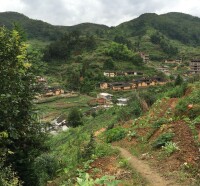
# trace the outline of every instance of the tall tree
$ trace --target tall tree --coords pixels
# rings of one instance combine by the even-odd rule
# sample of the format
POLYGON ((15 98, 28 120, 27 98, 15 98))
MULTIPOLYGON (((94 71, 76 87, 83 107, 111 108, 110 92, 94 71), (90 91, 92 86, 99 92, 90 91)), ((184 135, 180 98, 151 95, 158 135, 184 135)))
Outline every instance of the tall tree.
POLYGON ((33 184, 34 182, 31 183, 31 179, 33 176, 31 172, 31 166, 34 158, 38 155, 43 142, 43 134, 41 133, 41 129, 34 116, 32 100, 34 95, 34 91, 33 86, 34 80, 33 75, 31 71, 31 65, 28 61, 27 57, 26 46, 21 38, 19 34, 16 30, 10 31, 2 27, 0 29, 0 99, 0 132, 8 136, 5 138, 0 138, 2 147, 6 151, 13 152, 8 154, 6 158, 7 163, 11 164, 18 173, 21 178, 24 182, 24 185, 33 184))

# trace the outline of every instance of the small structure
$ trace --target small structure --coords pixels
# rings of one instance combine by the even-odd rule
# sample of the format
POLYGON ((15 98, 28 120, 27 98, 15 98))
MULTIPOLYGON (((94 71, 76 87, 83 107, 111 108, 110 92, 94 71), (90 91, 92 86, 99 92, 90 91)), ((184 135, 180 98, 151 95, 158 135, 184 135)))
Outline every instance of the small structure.
POLYGON ((104 72, 103 75, 107 77, 111 77, 122 76, 130 76, 143 75, 143 73, 134 71, 120 71, 116 72, 112 71, 113 72, 104 72))
POLYGON ((120 106, 126 106, 128 102, 129 99, 127 98, 121 98, 117 99, 117 105, 120 106))
POLYGON ((104 76, 109 77, 115 77, 116 75, 116 73, 114 72, 104 72, 104 76))
POLYGON ((45 92, 44 96, 47 97, 58 95, 64 94, 64 90, 58 87, 48 87, 45 91, 45 92))
POLYGON ((50 132, 52 134, 56 134, 60 131, 65 131, 69 129, 68 125, 67 127, 68 123, 69 122, 67 122, 65 117, 61 115, 61 116, 58 117, 51 121, 49 126, 47 126, 47 128, 45 130, 50 132))
POLYGON ((103 98, 107 100, 111 100, 113 96, 112 94, 106 93, 99 93, 97 96, 97 98, 103 98))
POLYGON ((149 61, 149 54, 145 54, 144 52, 140 52, 140 56, 143 60, 144 63, 148 63, 149 61))
POLYGON ((103 98, 95 98, 97 99, 93 99, 88 102, 88 105, 92 106, 97 105, 103 105, 107 104, 107 99, 103 98))
POLYGON ((191 73, 195 74, 200 73, 200 59, 193 59, 195 60, 191 60, 190 65, 190 69, 191 73))
POLYGON ((104 82, 100 83, 100 89, 108 89, 108 84, 109 83, 104 82))
POLYGON ((165 63, 168 64, 178 64, 182 63, 182 59, 174 59, 176 60, 172 59, 168 59, 170 60, 165 60, 165 63))

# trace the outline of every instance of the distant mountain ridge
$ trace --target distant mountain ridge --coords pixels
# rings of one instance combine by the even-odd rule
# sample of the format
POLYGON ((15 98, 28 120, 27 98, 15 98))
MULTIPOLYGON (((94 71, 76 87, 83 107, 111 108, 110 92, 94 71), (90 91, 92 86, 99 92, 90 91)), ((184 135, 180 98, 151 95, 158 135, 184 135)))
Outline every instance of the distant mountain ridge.
POLYGON ((187 14, 175 12, 159 15, 152 13, 147 13, 143 14, 137 18, 123 23, 115 27, 109 27, 105 25, 102 25, 90 23, 84 23, 72 26, 55 26, 45 22, 39 20, 35 20, 31 19, 24 15, 16 12, 4 12, 0 14, 0 26, 4 25, 9 28, 11 28, 14 21, 21 25, 28 34, 28 38, 44 39, 54 40, 61 36, 65 32, 76 30, 80 31, 87 34, 99 34, 110 35, 112 39, 112 37, 116 35, 122 35, 126 37, 144 36, 148 31, 155 32, 160 32, 168 38, 173 40, 177 40, 185 44, 198 46, 200 43, 200 18, 192 16, 187 14))
POLYGON ((145 34, 149 29, 154 30, 160 32, 165 35, 171 39, 174 39, 186 44, 193 44, 197 45, 200 44, 200 18, 196 17, 186 14, 176 12, 172 12, 166 14, 158 15, 154 13, 149 13, 143 14, 137 18, 127 22, 121 24, 116 27, 115 32, 118 32, 125 33, 127 37, 141 36, 145 34))
POLYGON ((91 33, 95 33, 96 31, 97 30, 102 31, 107 29, 110 28, 104 25, 100 25, 91 23, 84 23, 72 26, 57 26, 38 20, 31 19, 28 17, 20 13, 14 12, 2 12, 4 13, 0 13, 0 26, 4 26, 9 28, 13 28, 13 23, 16 23, 20 25, 26 32, 28 36, 28 38, 40 39, 45 40, 54 40, 58 38, 65 32, 67 32, 75 30, 80 30, 84 33, 90 32, 91 33))

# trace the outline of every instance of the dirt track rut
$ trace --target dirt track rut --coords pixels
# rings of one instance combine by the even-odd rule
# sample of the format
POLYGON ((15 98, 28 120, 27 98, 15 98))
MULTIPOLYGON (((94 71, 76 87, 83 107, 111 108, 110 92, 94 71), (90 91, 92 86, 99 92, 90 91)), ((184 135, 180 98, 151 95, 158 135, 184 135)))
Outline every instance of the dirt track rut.
POLYGON ((149 185, 147 186, 181 186, 171 181, 167 180, 163 177, 162 177, 155 171, 150 168, 149 165, 142 160, 140 160, 131 154, 130 153, 130 152, 122 148, 118 147, 117 147, 120 151, 123 158, 127 158, 131 166, 132 167, 144 177, 149 183, 149 185))

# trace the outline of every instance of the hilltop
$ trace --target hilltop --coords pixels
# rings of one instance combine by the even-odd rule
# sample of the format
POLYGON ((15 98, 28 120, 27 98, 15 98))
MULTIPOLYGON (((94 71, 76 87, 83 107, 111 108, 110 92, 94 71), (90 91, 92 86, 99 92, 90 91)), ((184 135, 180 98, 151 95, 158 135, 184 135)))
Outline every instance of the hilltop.
POLYGON ((104 25, 101 25, 89 23, 84 23, 73 26, 55 26, 50 24, 43 21, 31 19, 28 17, 20 13, 14 12, 2 12, 4 13, 0 13, 0 26, 5 26, 9 28, 13 28, 13 23, 15 23, 21 26, 27 34, 29 40, 30 39, 49 40, 55 40, 61 37, 63 33, 68 32, 75 30, 80 30, 84 33, 93 33, 97 30, 101 30, 100 31, 108 29, 108 27, 104 25))

